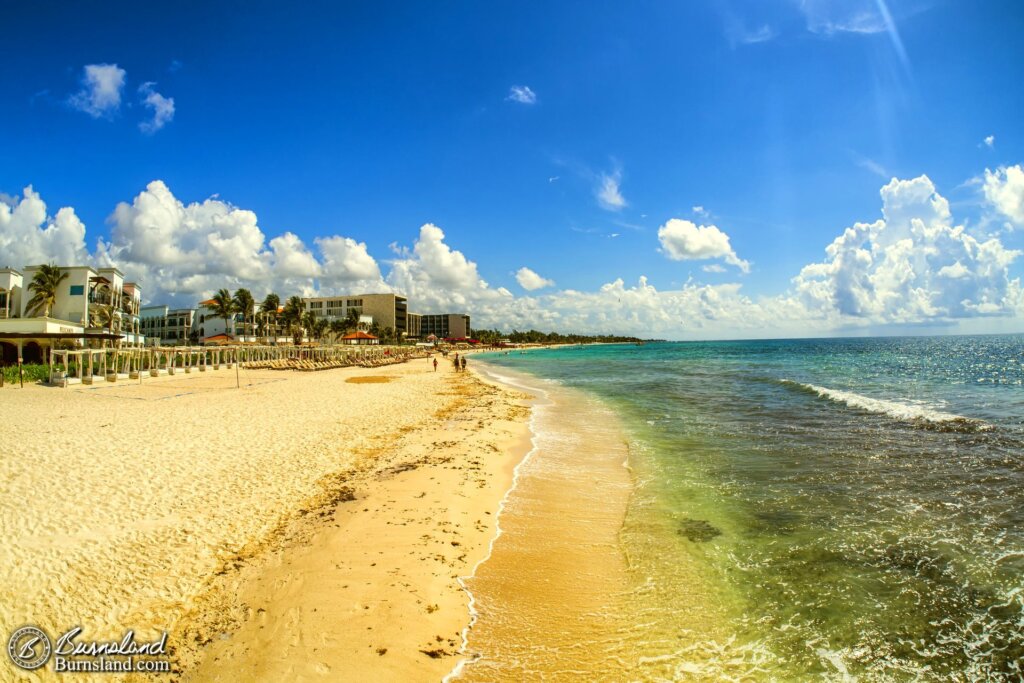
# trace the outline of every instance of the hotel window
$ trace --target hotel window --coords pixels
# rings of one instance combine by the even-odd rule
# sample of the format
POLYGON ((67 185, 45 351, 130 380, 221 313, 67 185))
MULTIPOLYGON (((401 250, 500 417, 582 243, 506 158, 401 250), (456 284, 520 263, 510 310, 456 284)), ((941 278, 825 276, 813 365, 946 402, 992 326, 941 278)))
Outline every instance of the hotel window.
POLYGON ((80 296, 84 295, 84 285, 71 285, 69 294, 72 296, 80 296))

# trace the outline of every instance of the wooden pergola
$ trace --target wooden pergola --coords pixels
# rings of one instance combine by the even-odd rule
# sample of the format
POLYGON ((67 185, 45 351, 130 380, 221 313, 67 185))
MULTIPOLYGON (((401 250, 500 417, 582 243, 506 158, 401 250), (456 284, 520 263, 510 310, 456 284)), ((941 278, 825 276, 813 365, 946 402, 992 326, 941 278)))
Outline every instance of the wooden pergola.
MULTIPOLYGON (((63 350, 53 348, 54 344, 60 341, 78 341, 84 348, 89 340, 104 341, 121 341, 121 335, 103 332, 0 332, 0 342, 12 343, 16 346, 19 370, 19 377, 22 377, 23 349, 26 343, 36 343, 41 349, 46 348, 49 352, 48 356, 50 365, 51 379, 53 371, 53 354, 63 350)), ((64 355, 65 366, 68 357, 64 355)))
MULTIPOLYGON (((179 370, 186 374, 236 366, 240 369, 319 370, 352 366, 369 367, 403 361, 411 357, 418 357, 424 350, 413 347, 385 347, 377 345, 358 346, 348 345, 310 346, 235 345, 206 347, 113 347, 102 349, 53 349, 50 355, 50 383, 66 387, 72 383, 92 384, 96 375, 108 382, 115 382, 122 377, 141 381, 146 371, 152 377, 176 374, 179 370)), ((90 337, 103 336, 90 333, 90 337)))

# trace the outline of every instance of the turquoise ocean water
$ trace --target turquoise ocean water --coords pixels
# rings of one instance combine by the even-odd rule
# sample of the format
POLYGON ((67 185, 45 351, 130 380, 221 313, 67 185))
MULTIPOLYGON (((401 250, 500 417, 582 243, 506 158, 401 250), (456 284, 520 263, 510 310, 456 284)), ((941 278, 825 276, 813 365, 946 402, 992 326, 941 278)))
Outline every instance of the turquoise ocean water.
POLYGON ((950 337, 712 342, 578 347, 481 356, 487 363, 590 392, 615 409, 625 424, 636 485, 621 539, 631 567, 638 618, 634 666, 640 678, 675 678, 923 680, 1023 680, 1024 663, 1024 336, 950 337), (716 616, 715 627, 693 629, 692 613, 704 603, 716 616))

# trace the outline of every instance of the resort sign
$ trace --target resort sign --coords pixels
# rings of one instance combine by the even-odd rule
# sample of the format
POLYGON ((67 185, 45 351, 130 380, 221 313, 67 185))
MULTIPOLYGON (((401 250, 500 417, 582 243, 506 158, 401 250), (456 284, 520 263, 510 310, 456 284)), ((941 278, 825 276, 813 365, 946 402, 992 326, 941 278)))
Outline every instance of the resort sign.
POLYGON ((42 668, 52 657, 54 671, 59 673, 68 672, 167 673, 171 670, 167 646, 167 631, 163 632, 159 638, 153 641, 140 642, 136 640, 134 631, 129 629, 119 641, 102 641, 79 639, 83 629, 77 626, 65 632, 53 643, 45 632, 37 626, 29 625, 15 630, 10 636, 7 647, 8 656, 15 665, 22 669, 30 671, 42 668))

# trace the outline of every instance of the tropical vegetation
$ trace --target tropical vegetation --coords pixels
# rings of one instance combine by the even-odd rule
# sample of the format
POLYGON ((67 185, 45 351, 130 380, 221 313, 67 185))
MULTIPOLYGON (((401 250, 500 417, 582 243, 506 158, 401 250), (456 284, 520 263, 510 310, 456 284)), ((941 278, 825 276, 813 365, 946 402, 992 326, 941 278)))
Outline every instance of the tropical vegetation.
MULTIPOLYGON (((49 364, 32 364, 22 364, 23 381, 26 383, 49 380, 49 364)), ((20 386, 19 370, 18 365, 14 364, 4 366, 0 368, 3 378, 3 384, 6 386, 20 386)))
POLYGON ((235 300, 228 289, 222 288, 212 298, 213 305, 211 307, 214 312, 215 316, 223 319, 225 323, 225 330, 229 332, 231 328, 230 321, 233 319, 237 309, 235 300))
POLYGON ((269 293, 264 299, 260 306, 260 328, 263 335, 277 337, 278 310, 280 307, 280 297, 274 293, 269 293))
POLYGON ((33 292, 33 296, 28 303, 27 310, 30 316, 38 316, 41 310, 43 317, 48 317, 56 300, 60 284, 68 277, 68 273, 62 271, 60 267, 52 264, 42 264, 35 273, 27 289, 33 292))
POLYGON ((513 343, 571 344, 582 343, 632 343, 644 341, 637 337, 629 336, 607 335, 563 334, 556 332, 550 332, 546 333, 535 330, 522 331, 514 330, 510 333, 506 333, 494 328, 493 330, 473 330, 473 337, 487 344, 495 344, 503 340, 513 343))
POLYGON ((242 336, 244 337, 251 334, 252 329, 250 325, 255 304, 255 301, 250 291, 244 288, 241 288, 235 291, 233 298, 235 312, 240 313, 242 317, 242 336))
POLYGON ((300 296, 292 296, 285 303, 281 318, 286 330, 293 338, 296 344, 301 343, 303 335, 301 324, 304 307, 300 296))

